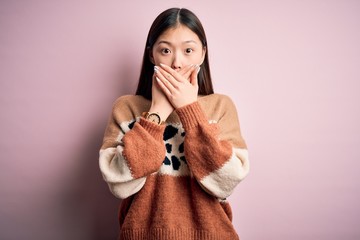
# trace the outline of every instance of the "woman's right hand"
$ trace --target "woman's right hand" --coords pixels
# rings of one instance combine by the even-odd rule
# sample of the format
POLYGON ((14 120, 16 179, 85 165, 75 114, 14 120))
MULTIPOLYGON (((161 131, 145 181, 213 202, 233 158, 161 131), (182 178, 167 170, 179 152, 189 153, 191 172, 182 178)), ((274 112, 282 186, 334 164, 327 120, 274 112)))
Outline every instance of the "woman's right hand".
MULTIPOLYGON (((162 120, 163 121, 167 121, 166 120, 170 114, 174 111, 174 108, 164 93, 161 89, 156 79, 156 73, 153 74, 152 83, 152 103, 149 112, 157 112, 160 116, 162 120)), ((180 70, 179 72, 185 79, 189 79, 192 72, 191 70, 192 65, 188 65, 180 70)))
POLYGON ((163 121, 167 121, 166 120, 170 114, 174 111, 174 108, 168 100, 167 98, 160 88, 158 84, 154 73, 152 80, 152 101, 151 106, 149 112, 157 112, 160 116, 162 120, 163 121))

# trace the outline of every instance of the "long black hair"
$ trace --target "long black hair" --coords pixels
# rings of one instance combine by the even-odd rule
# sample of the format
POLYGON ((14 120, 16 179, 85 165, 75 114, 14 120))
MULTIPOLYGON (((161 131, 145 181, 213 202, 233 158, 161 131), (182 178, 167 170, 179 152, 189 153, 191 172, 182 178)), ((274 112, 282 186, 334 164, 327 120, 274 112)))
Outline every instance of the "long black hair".
POLYGON ((154 65, 151 61, 150 56, 152 49, 159 36, 169 28, 173 28, 181 24, 192 30, 199 38, 204 48, 206 48, 205 57, 200 69, 198 76, 198 84, 199 86, 198 95, 208 95, 214 93, 211 77, 208 56, 207 42, 205 32, 200 21, 194 13, 187 9, 183 8, 171 8, 162 12, 154 21, 150 29, 147 37, 142 66, 140 74, 138 86, 136 91, 136 95, 140 95, 150 100, 152 97, 152 78, 154 69, 154 65))

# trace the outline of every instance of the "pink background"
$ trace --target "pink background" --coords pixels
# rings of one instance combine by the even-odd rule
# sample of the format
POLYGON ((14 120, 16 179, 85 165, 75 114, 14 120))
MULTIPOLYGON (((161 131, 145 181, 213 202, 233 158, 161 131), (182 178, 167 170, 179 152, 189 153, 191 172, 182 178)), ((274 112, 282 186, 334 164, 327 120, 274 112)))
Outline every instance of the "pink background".
POLYGON ((360 183, 359 179, 360 155, 360 2, 348 0, 286 0, 226 1, 127 1, 19 1, 1 0, 0 5, 0 170, 0 239, 115 239, 117 235, 117 210, 119 201, 111 195, 101 177, 98 167, 98 152, 112 103, 120 95, 133 93, 136 87, 146 36, 151 23, 161 11, 173 6, 187 7, 195 12, 202 21, 208 35, 210 59, 216 92, 231 95, 237 106, 243 133, 249 146, 251 161, 251 173, 238 187, 230 199, 233 207, 234 225, 243 240, 314 239, 318 240, 347 239, 360 239, 360 183))

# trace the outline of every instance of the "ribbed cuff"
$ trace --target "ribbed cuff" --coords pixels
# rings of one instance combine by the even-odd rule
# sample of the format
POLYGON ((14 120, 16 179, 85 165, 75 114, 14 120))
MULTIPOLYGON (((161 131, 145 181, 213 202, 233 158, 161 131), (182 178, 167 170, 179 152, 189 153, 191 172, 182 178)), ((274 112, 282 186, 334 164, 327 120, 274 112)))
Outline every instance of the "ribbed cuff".
POLYGON ((141 116, 139 124, 151 135, 158 141, 162 141, 163 140, 163 136, 165 128, 165 125, 158 125, 149 121, 148 121, 142 117, 141 116))
POLYGON ((180 108, 176 109, 176 113, 177 113, 182 123, 185 130, 189 129, 196 126, 200 123, 207 122, 207 118, 205 114, 201 108, 199 103, 197 101, 195 102, 187 105, 180 108))
POLYGON ((179 239, 206 240, 225 240, 223 239, 239 240, 239 238, 235 231, 231 230, 228 232, 212 230, 211 232, 206 230, 192 229, 180 229, 182 228, 174 229, 168 229, 165 227, 163 228, 139 229, 122 229, 120 232, 120 240, 133 240, 154 239, 158 240, 179 239))

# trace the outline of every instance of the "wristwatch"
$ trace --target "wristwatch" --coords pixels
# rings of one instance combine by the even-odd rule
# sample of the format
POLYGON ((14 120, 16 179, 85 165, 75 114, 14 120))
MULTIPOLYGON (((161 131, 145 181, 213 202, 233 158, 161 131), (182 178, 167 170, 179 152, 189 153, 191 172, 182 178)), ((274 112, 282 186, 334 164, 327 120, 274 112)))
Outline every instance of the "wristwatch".
POLYGON ((143 112, 142 116, 149 121, 157 124, 160 125, 163 123, 159 114, 155 112, 143 112))

